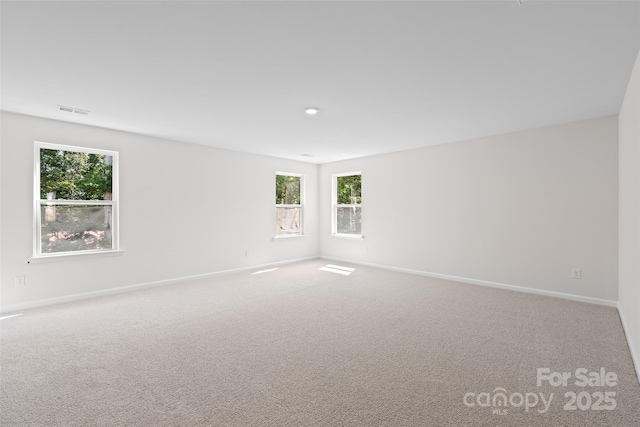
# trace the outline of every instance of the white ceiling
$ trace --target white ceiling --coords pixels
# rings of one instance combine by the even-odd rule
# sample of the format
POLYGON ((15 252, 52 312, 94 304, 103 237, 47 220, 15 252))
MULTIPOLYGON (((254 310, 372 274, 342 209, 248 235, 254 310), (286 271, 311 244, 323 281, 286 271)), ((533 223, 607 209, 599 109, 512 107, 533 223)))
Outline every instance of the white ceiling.
POLYGON ((393 2, 366 1, 200 2, 1 2, 1 109, 212 146, 319 163, 617 114, 640 46, 640 1, 515 1, 446 2, 423 1, 393 2), (57 110, 58 103, 92 111, 87 117, 57 110), (302 112, 307 105, 321 108, 319 115, 309 117, 302 112), (299 156, 311 152, 313 158, 299 156))

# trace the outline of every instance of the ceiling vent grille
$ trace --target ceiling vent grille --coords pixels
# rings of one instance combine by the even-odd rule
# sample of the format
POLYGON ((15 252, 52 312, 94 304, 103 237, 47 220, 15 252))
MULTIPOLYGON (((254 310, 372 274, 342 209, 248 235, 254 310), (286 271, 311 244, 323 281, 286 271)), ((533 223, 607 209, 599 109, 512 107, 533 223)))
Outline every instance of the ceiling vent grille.
POLYGON ((82 115, 88 115, 90 111, 72 107, 60 105, 58 105, 60 111, 62 111, 79 114, 82 115))

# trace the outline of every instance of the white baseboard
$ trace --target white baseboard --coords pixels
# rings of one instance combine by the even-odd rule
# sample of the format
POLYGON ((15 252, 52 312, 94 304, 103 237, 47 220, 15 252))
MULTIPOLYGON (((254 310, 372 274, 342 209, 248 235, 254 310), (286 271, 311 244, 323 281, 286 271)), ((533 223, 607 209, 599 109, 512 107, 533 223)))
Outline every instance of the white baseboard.
POLYGON ((227 274, 256 269, 266 268, 286 264, 315 259, 317 259, 317 256, 303 258, 283 261, 266 264, 245 267, 195 275, 163 280, 114 288, 71 295, 40 300, 0 307, 0 314, 9 313, 39 307, 81 300, 95 297, 111 295, 154 287, 207 278, 227 274))
POLYGON ((640 354, 638 354, 639 349, 634 343, 630 333, 630 329, 628 328, 622 308, 619 301, 617 305, 619 315, 629 348, 631 356, 635 369, 638 382, 640 383, 640 354))
POLYGON ((613 307, 617 307, 617 301, 608 300, 577 295, 537 289, 495 282, 442 274, 389 266, 338 258, 320 256, 319 258, 338 262, 342 262, 373 267, 393 271, 449 280, 495 288, 553 297, 613 307))

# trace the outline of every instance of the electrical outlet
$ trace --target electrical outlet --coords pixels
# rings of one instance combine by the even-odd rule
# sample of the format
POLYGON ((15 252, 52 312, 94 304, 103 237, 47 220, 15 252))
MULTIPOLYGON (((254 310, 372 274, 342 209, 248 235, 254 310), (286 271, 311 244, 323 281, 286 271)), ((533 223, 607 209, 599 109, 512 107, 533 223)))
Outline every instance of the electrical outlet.
POLYGON ((581 269, 577 268, 573 268, 571 271, 571 275, 572 279, 581 279, 581 269))
POLYGON ((20 287, 25 286, 25 276, 15 276, 14 281, 14 286, 16 287, 20 287))

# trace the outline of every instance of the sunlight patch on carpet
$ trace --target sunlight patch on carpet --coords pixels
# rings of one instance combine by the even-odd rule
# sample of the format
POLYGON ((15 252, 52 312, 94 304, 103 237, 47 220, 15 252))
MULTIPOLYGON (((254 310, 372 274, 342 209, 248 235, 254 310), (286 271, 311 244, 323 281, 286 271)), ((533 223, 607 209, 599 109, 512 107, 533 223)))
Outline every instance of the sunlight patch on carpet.
POLYGON ((330 264, 325 265, 327 266, 320 267, 320 271, 321 270, 338 274, 345 275, 350 275, 356 269, 347 267, 330 264))
POLYGON ((277 268, 272 268, 270 269, 262 270, 251 273, 251 275, 263 274, 264 273, 271 272, 279 269, 277 268))
POLYGON ((0 320, 2 320, 18 316, 21 316, 22 314, 23 313, 20 313, 16 314, 5 316, 0 317, 0 320))

